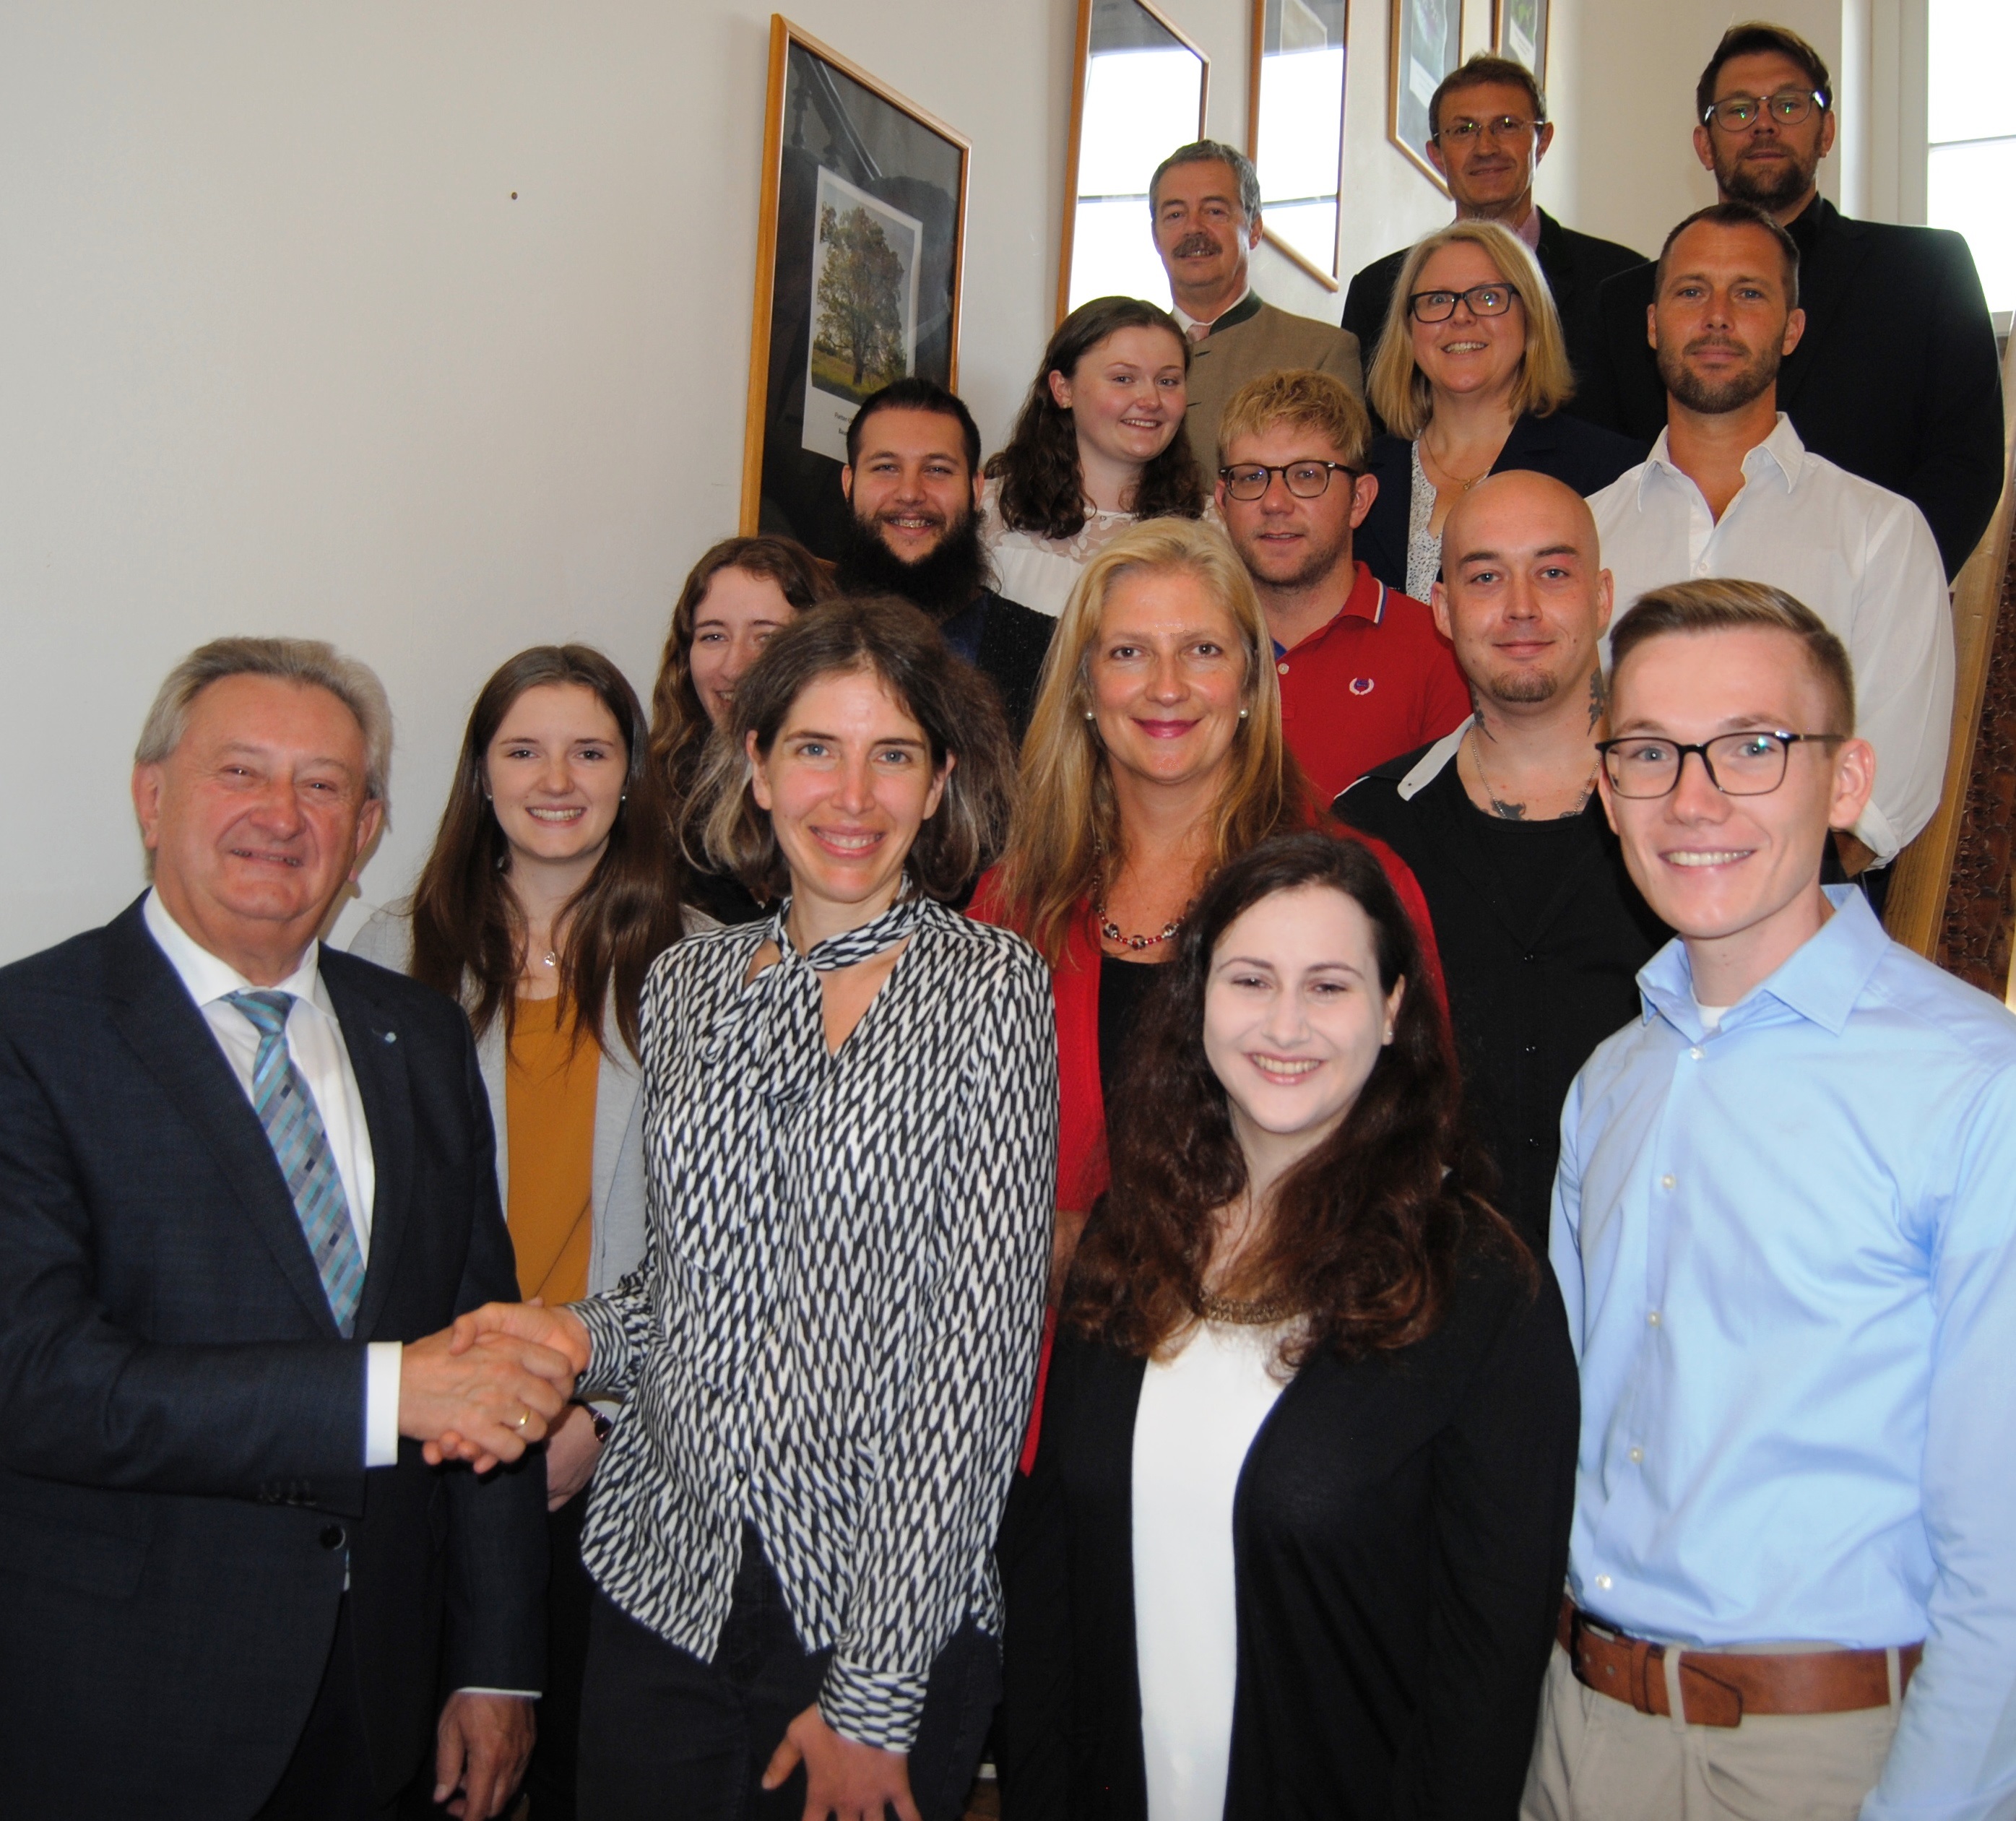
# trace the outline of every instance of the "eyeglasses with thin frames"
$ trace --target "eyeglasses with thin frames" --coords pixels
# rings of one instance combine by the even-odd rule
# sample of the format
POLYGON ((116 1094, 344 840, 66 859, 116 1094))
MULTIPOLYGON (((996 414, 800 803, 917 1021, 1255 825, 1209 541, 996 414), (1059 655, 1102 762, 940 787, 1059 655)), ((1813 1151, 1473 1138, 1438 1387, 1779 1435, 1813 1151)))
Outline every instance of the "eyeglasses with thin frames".
POLYGON ((1218 472, 1231 498, 1249 502, 1263 498, 1274 476, 1280 475, 1291 495, 1304 498, 1319 497, 1327 491, 1334 472, 1357 476, 1363 471, 1336 461, 1309 459, 1283 465, 1239 464, 1220 467, 1218 472))
POLYGON ((1636 800, 1660 799, 1676 790, 1687 754, 1697 754, 1711 784, 1724 794, 1737 797, 1772 794, 1783 785, 1792 745, 1803 742, 1825 746, 1847 740, 1849 735, 1802 733, 1780 730, 1751 730, 1721 735, 1703 743, 1679 743, 1655 736, 1627 736, 1596 743, 1612 790, 1618 797, 1636 800))
POLYGON ((1766 113, 1780 127, 1797 124, 1809 118, 1816 106, 1823 110, 1829 103, 1824 90, 1805 91, 1787 88, 1763 98, 1738 94, 1724 97, 1706 110, 1702 117, 1704 124, 1712 121, 1730 133, 1748 131, 1766 113))
POLYGON ((1415 321, 1435 324, 1450 318, 1460 302, 1467 307, 1473 316, 1492 317, 1505 314, 1520 294, 1515 286, 1505 283, 1475 286, 1461 291, 1436 290, 1409 293, 1409 309, 1415 321))
POLYGON ((1508 114, 1481 121, 1467 117, 1453 121, 1431 136, 1437 142, 1464 146, 1487 136, 1498 142, 1515 142, 1534 133, 1545 122, 1525 120, 1508 114))

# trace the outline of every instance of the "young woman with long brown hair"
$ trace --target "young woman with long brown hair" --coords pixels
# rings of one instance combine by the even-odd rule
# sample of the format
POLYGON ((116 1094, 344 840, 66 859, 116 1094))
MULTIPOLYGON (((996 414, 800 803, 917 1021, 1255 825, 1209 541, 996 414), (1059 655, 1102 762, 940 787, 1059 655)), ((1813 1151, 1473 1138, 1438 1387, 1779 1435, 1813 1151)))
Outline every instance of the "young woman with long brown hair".
POLYGON ((1062 1568, 1061 1621, 1032 1633, 1070 1725, 1045 1744, 1064 1762, 1070 1814, 1121 1821, 1260 1821, 1301 1815, 1370 1820, 1402 1812, 1510 1817, 1517 1811, 1564 1570, 1578 1438, 1576 1369, 1557 1286, 1489 1204, 1489 1169, 1461 1124, 1460 1085, 1412 923, 1376 860, 1358 845, 1312 833, 1269 840, 1219 871, 1193 906, 1109 1117, 1112 1181, 1079 1245, 1065 1294, 1032 1495, 1032 1526, 1062 1568))
MULTIPOLYGON (((354 952, 433 985, 464 1004, 473 1028, 497 1137, 497 1164, 523 1294, 558 1301, 610 1287, 637 1262, 644 1248, 645 1182, 637 1014, 646 970, 685 928, 664 817, 638 697, 615 664, 591 647, 536 646, 510 659, 484 685, 471 712, 436 841, 412 898, 378 912, 357 938, 354 952)), ((553 1566, 549 1592, 549 1664, 528 1784, 542 1817, 573 1814, 573 1743, 585 1644, 589 1588, 579 1559, 584 1486, 595 1467, 609 1416, 578 1404, 552 1430, 545 1449, 553 1566)))
POLYGON ((1003 595, 1053 617, 1061 613, 1083 565, 1130 524, 1165 515, 1196 519, 1204 513, 1209 494, 1184 433, 1190 346, 1172 316, 1144 299, 1113 297, 1091 300, 1072 312, 1053 333, 1007 444, 987 462, 981 531, 1003 595))

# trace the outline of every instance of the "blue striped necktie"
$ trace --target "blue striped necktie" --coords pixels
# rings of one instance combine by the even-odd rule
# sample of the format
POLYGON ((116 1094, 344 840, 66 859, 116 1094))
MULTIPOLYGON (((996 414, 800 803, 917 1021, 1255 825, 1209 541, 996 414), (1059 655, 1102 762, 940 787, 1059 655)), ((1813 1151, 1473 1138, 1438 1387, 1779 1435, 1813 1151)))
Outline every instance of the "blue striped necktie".
POLYGON ((342 1182, 312 1092, 288 1052, 284 1032, 294 995, 279 990, 230 993, 226 999, 256 1028, 260 1039, 253 1069, 252 1101, 293 1198, 301 1227, 314 1256, 331 1312, 344 1337, 351 1337, 364 1279, 364 1264, 342 1182))

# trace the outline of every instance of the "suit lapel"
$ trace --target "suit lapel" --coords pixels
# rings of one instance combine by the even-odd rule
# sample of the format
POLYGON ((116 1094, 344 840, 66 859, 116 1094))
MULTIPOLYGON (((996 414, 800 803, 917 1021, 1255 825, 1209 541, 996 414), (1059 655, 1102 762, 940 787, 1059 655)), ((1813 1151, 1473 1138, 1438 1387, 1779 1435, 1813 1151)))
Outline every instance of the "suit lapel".
POLYGON ((365 1110, 375 1177, 369 1263, 354 1330, 358 1340, 369 1340, 382 1312, 394 1276, 411 1204, 416 1137, 405 1045, 398 1030, 365 996, 355 990, 341 966, 329 968, 326 946, 322 977, 337 1017, 365 1110))
POLYGON ((149 933, 137 902, 108 929, 111 1020, 173 1106, 208 1149, 246 1217, 319 1330, 332 1339, 340 1335, 320 1277, 272 1146, 243 1087, 179 976, 149 933))
POLYGON ((1823 197, 1816 197, 1811 207, 1816 211, 1811 250, 1802 257, 1800 275, 1800 301, 1807 318, 1800 344, 1782 364, 1776 394, 1780 408, 1789 410, 1820 355, 1845 299, 1850 295, 1870 248, 1859 223, 1840 215, 1823 197))

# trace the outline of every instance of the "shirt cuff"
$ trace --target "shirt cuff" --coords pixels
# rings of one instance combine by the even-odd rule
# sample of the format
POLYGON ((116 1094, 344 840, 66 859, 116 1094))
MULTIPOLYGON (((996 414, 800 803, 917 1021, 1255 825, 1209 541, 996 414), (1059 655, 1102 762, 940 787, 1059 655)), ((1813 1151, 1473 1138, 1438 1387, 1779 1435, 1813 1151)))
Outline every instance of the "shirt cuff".
POLYGON ((367 1469, 397 1465, 399 1440, 398 1420, 403 1344, 394 1341, 367 1344, 364 1464, 367 1469))
POLYGON ((578 1379, 574 1395, 593 1402, 621 1395, 628 1388, 628 1337, 620 1316, 601 1299, 594 1297, 563 1305, 581 1322, 590 1338, 591 1354, 588 1366, 578 1379))
POLYGON ((836 1660, 830 1661, 819 1693, 819 1706, 828 1726, 847 1738, 886 1751, 907 1754, 914 1743, 924 1702, 928 1678, 870 1670, 836 1660))

